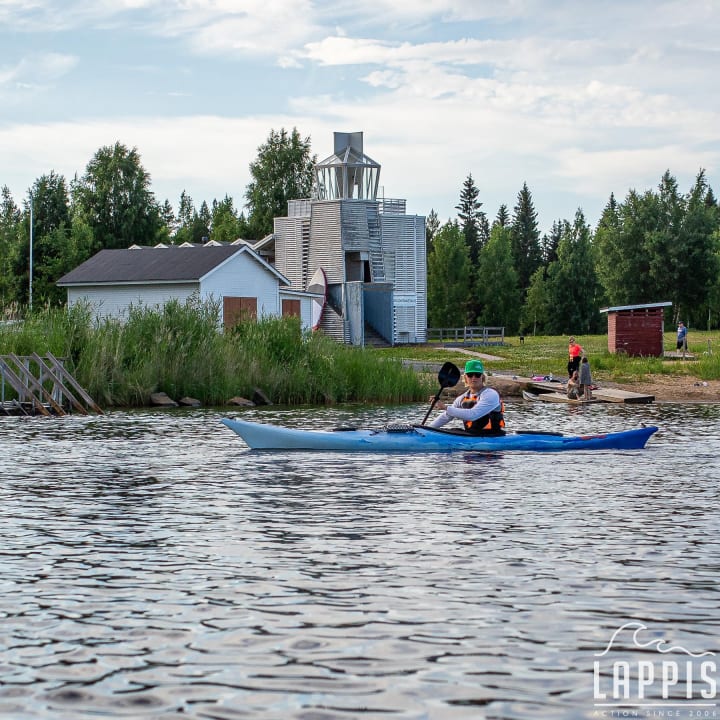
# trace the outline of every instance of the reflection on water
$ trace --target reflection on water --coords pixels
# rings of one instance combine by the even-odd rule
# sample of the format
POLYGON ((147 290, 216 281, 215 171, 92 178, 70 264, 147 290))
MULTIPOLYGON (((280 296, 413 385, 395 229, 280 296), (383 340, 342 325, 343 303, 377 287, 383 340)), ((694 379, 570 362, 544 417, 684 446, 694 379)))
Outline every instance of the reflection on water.
MULTIPOLYGON (((656 424, 661 428, 644 451, 552 454, 369 455, 306 453, 253 453, 209 411, 133 412, 88 418, 0 419, 3 508, 0 589, 0 716, 11 718, 298 718, 594 718, 593 661, 617 627, 635 618, 659 635, 703 651, 717 648, 718 504, 720 409, 713 405, 596 405, 585 408, 518 403, 507 408, 511 427, 585 433, 656 424)), ((423 418, 423 406, 396 408, 248 410, 242 416, 296 426, 376 425, 423 418)), ((628 645, 623 660, 638 651, 628 645)))

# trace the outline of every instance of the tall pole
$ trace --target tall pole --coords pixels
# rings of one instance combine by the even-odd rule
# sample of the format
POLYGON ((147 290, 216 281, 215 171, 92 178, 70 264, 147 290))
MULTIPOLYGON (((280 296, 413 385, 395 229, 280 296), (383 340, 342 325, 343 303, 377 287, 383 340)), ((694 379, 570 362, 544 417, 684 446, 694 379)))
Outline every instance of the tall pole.
POLYGON ((29 311, 32 312, 33 298, 33 196, 31 191, 30 193, 30 219, 29 242, 29 311))

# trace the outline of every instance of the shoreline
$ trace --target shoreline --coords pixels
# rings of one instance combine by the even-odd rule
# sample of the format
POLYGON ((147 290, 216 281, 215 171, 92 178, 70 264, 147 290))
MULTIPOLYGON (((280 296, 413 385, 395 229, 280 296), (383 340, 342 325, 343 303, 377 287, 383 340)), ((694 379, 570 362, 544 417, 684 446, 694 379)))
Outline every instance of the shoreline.
MULTIPOLYGON (((654 375, 640 380, 621 383, 610 381, 596 380, 594 384, 599 387, 614 388, 653 396, 656 403, 720 403, 720 380, 702 381, 695 377, 683 377, 660 375, 654 375)), ((523 384, 513 380, 513 373, 491 373, 488 378, 488 385, 495 388, 503 395, 510 397, 522 396, 523 384)))
MULTIPOLYGON (((599 387, 614 388, 653 396, 658 403, 720 403, 720 380, 704 381, 696 376, 686 375, 681 376, 659 374, 648 375, 642 379, 623 382, 605 381, 600 378, 593 382, 599 387)), ((462 354, 480 358, 489 362, 503 359, 491 354, 465 349, 461 349, 462 354)), ((510 380, 516 372, 512 371, 503 371, 495 374, 488 368, 489 374, 488 383, 492 385, 493 378, 510 380)), ((666 351, 664 356, 680 358, 676 351, 666 351)), ((506 392, 511 397, 522 394, 522 387, 516 392, 506 392)), ((505 393, 506 382, 499 382, 500 387, 495 387, 505 393)), ((687 353, 688 357, 694 357, 694 355, 687 353)), ((516 387, 520 386, 515 382, 516 387)))
POLYGON ((608 387, 616 387, 632 391, 650 394, 654 395, 656 402, 669 403, 720 403, 720 380, 703 381, 695 377, 689 376, 678 377, 674 376, 656 375, 658 376, 650 376, 646 379, 621 384, 615 383, 604 383, 608 387))
MULTIPOLYGON (((659 374, 646 376, 642 379, 624 382, 608 381, 599 378, 593 382, 600 388, 611 388, 653 396, 656 403, 720 403, 720 380, 704 381, 694 376, 679 376, 659 374)), ((488 385, 499 391, 502 396, 510 398, 521 397, 523 389, 527 389, 524 383, 514 379, 523 376, 513 371, 493 371, 488 367, 488 385)), ((404 361, 406 365, 412 366, 418 372, 432 376, 434 382, 441 364, 416 361, 404 361)), ((455 398, 464 388, 461 381, 456 387, 445 388, 442 394, 448 398, 455 398)))

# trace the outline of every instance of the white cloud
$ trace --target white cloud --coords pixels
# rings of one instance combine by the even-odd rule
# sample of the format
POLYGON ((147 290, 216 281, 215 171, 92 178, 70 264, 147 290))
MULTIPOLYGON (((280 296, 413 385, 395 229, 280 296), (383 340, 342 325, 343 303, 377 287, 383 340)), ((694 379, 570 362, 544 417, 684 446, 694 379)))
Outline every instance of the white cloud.
POLYGON ((57 53, 40 53, 32 56, 26 56, 12 65, 0 66, 0 98, 7 100, 10 96, 10 91, 18 87, 24 91, 41 89, 72 71, 78 65, 78 57, 57 53))
MULTIPOLYGON (((141 99, 130 98, 126 118, 89 121, 84 115, 88 106, 99 113, 95 87, 74 91, 79 98, 87 91, 88 103, 65 114, 73 119, 64 124, 35 126, 19 117, 0 132, 0 182, 17 189, 16 166, 24 173, 20 188, 51 168, 72 177, 100 146, 117 140, 138 147, 159 198, 175 202, 184 188, 199 202, 232 194, 238 204, 248 180, 247 167, 271 128, 294 127, 309 135, 320 158, 331 152, 332 130, 364 130, 367 153, 383 165, 382 180, 388 196, 405 196, 416 213, 439 209, 441 217, 452 215, 463 179, 472 171, 489 215, 503 202, 511 207, 524 180, 547 204, 545 222, 573 214, 578 204, 588 205, 588 216, 596 216, 611 191, 622 197, 630 186, 653 187, 668 167, 685 187, 703 166, 711 182, 720 169, 720 100, 714 92, 718 70, 720 26, 714 0, 609 2, 579 6, 566 0, 508 0, 504 2, 445 0, 201 0, 26 1, 0 0, 0 19, 21 30, 104 27, 121 43, 128 28, 135 38, 160 37, 181 61, 189 83, 173 85, 175 99, 199 91, 192 63, 197 55, 211 56, 224 97, 202 96, 210 115, 143 118, 142 101, 162 94, 144 86, 141 99), (274 66, 274 74, 296 81, 272 90, 264 70, 274 66)), ((54 64, 50 55, 32 71, 18 61, 0 68, 0 93, 63 77, 70 84, 77 59, 59 54, 54 64)), ((77 47, 81 62, 92 63, 90 48, 77 47)), ((159 62, 137 53, 135 67, 159 62)), ((157 102, 152 113, 161 116, 165 108, 157 102)))
POLYGON ((314 15, 311 0, 244 0, 240 2, 229 0, 191 0, 174 6, 165 3, 161 5, 162 11, 155 22, 148 27, 149 31, 162 36, 184 38, 195 52, 206 54, 227 54, 231 55, 247 53, 262 56, 284 56, 287 50, 301 45, 317 31, 312 19, 314 15))

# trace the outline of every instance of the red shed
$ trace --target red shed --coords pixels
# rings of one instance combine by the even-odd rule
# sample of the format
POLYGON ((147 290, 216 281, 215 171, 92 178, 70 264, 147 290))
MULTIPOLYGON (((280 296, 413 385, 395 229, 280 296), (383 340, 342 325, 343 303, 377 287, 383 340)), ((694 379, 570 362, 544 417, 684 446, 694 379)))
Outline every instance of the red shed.
POLYGON ((601 309, 601 313, 608 312, 608 349, 610 353, 624 352, 631 356, 655 356, 659 357, 663 355, 664 308, 671 306, 671 302, 610 307, 601 309))

